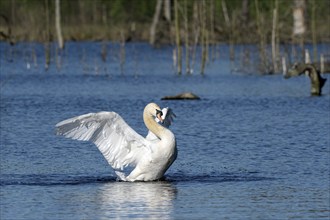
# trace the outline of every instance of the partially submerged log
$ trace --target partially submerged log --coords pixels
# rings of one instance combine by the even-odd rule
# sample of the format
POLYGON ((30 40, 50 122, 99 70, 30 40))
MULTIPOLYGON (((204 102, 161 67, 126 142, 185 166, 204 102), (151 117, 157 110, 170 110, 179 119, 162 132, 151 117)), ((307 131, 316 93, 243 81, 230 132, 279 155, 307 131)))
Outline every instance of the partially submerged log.
POLYGON ((199 100, 200 98, 200 97, 190 92, 186 92, 184 93, 179 94, 172 96, 166 96, 160 99, 163 100, 199 100))
POLYGON ((311 82, 311 95, 316 96, 320 96, 322 92, 322 88, 324 85, 327 79, 321 77, 320 72, 313 64, 296 63, 296 64, 293 65, 283 77, 287 79, 293 76, 299 76, 307 72, 311 82))

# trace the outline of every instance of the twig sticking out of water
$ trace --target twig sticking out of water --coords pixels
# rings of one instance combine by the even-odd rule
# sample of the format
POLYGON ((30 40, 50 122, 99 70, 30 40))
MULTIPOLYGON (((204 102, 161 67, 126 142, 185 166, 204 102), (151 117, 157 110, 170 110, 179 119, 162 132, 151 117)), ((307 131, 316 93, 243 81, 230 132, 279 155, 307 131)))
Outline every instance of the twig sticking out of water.
POLYGON ((322 53, 320 56, 320 73, 324 73, 325 71, 325 63, 324 65, 325 61, 324 56, 322 53))
POLYGON ((50 51, 50 43, 48 42, 46 42, 44 46, 45 60, 45 70, 47 71, 49 67, 51 58, 50 51))
POLYGON ((120 32, 121 36, 120 49, 120 67, 121 73, 123 76, 124 72, 125 56, 125 36, 123 31, 120 32))
POLYGON ((60 70, 62 66, 62 50, 57 47, 56 48, 56 66, 58 71, 60 71, 60 70))
POLYGON ((283 55, 282 60, 282 70, 283 76, 286 76, 287 72, 287 68, 286 59, 283 55))
POLYGON ((86 59, 86 51, 84 47, 82 53, 81 61, 83 68, 83 74, 87 74, 88 70, 88 65, 86 59))
POLYGON ((101 57, 103 62, 106 62, 107 56, 107 43, 104 41, 102 41, 101 52, 101 57))
POLYGON ((31 54, 32 60, 34 64, 34 66, 36 69, 38 65, 37 62, 37 58, 36 54, 35 47, 32 47, 31 50, 31 54))

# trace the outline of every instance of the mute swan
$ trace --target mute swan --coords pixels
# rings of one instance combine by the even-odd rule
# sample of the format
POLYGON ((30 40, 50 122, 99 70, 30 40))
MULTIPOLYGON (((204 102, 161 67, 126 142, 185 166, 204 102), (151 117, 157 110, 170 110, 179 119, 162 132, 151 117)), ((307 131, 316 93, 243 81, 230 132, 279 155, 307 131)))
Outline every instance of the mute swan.
POLYGON ((149 131, 146 139, 136 132, 122 119, 120 115, 114 112, 107 112, 91 113, 79 116, 62 121, 56 124, 56 134, 78 140, 87 141, 91 141, 96 145, 107 161, 115 171, 119 179, 123 181, 153 181, 161 178, 177 157, 177 152, 175 136, 168 128, 173 120, 174 114, 169 108, 160 109, 158 105, 154 103, 150 103, 144 108, 143 117, 144 122, 149 131), (157 119, 161 124, 157 123, 157 119))

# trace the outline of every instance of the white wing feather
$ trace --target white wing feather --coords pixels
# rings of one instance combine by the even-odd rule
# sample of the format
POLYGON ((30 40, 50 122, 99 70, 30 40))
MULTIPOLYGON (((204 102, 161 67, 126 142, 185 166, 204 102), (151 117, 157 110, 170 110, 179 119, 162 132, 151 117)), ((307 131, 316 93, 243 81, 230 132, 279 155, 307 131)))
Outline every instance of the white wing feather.
POLYGON ((133 130, 116 112, 101 112, 97 113, 91 113, 64 120, 56 125, 56 134, 59 135, 78 140, 87 141, 93 141, 113 169, 118 170, 122 170, 128 166, 135 166, 140 158, 150 149, 149 142, 144 138, 133 130))

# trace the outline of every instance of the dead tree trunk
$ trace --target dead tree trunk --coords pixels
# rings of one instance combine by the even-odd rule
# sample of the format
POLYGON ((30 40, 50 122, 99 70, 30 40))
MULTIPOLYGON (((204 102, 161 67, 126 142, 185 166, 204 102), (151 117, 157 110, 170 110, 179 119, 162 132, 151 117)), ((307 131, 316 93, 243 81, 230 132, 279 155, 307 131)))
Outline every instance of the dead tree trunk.
POLYGON ((229 16, 227 7, 226 2, 227 1, 223 0, 221 1, 221 5, 227 29, 230 30, 229 33, 229 37, 230 53, 230 59, 233 60, 235 55, 234 54, 234 44, 233 40, 232 25, 229 16))
POLYGON ((249 10, 248 11, 249 0, 242 0, 242 11, 241 15, 242 23, 245 25, 247 25, 248 22, 249 10))
POLYGON ((316 2, 314 1, 310 2, 312 3, 312 7, 311 24, 312 39, 313 47, 313 54, 314 62, 316 61, 317 57, 317 47, 316 30, 316 25, 315 16, 316 6, 316 2))
POLYGON ((164 0, 164 13, 165 19, 168 21, 166 22, 171 22, 171 0, 164 0))
POLYGON ((314 65, 310 64, 298 63, 300 64, 296 64, 291 68, 290 68, 285 76, 286 79, 291 77, 294 76, 298 76, 303 74, 307 71, 310 79, 311 85, 311 95, 314 96, 320 96, 322 93, 322 88, 324 85, 327 79, 321 77, 320 73, 314 65))
POLYGON ((273 10, 273 17, 272 34, 272 38, 271 42, 272 46, 272 58, 273 68, 273 72, 276 73, 278 72, 278 67, 277 58, 278 58, 276 42, 277 38, 277 24, 278 20, 277 16, 278 16, 277 10, 278 2, 279 1, 275 0, 275 6, 273 10))
POLYGON ((201 74, 204 75, 204 73, 207 57, 207 38, 206 21, 206 4, 205 0, 203 0, 201 3, 201 14, 200 12, 201 18, 201 27, 202 25, 201 32, 202 32, 201 35, 202 56, 201 63, 201 74))
POLYGON ((189 54, 190 49, 189 36, 188 19, 188 11, 187 0, 185 0, 184 3, 184 20, 185 38, 185 56, 186 70, 186 74, 191 74, 190 65, 190 52, 189 54))
POLYGON ((295 36, 304 34, 306 29, 305 26, 304 14, 305 8, 305 0, 296 0, 294 1, 293 18, 293 22, 294 20, 293 27, 293 35, 295 36))
POLYGON ((223 0, 221 1, 222 5, 222 8, 225 21, 227 27, 231 26, 230 25, 230 19, 229 17, 227 8, 225 0, 223 0))
POLYGON ((215 35, 214 31, 215 27, 214 28, 215 24, 215 5, 214 0, 211 0, 210 5, 210 32, 209 41, 211 49, 211 60, 214 61, 215 59, 215 45, 216 47, 215 39, 215 35))
POLYGON ((51 42, 50 35, 50 24, 49 19, 50 21, 49 10, 49 0, 45 0, 45 5, 44 3, 45 11, 46 25, 45 30, 46 28, 45 37, 45 48, 44 46, 45 54, 45 69, 48 70, 50 63, 50 40, 51 42))
POLYGON ((304 54, 304 35, 306 30, 305 23, 305 12, 306 4, 305 0, 294 0, 293 17, 293 41, 295 42, 299 42, 301 48, 302 54, 303 56, 304 54))
POLYGON ((176 0, 174 1, 175 17, 175 27, 176 39, 177 57, 177 73, 180 75, 182 72, 182 54, 181 45, 180 32, 179 19, 178 4, 178 0, 176 0))
POLYGON ((64 48, 64 44, 63 39, 61 28, 61 21, 60 4, 60 0, 56 0, 55 3, 55 23, 57 35, 58 40, 59 48, 62 49, 64 48))
POLYGON ((192 28, 192 32, 194 36, 194 40, 193 44, 191 60, 191 72, 193 72, 195 67, 195 62, 197 50, 197 45, 199 41, 200 31, 200 26, 199 13, 198 6, 199 8, 199 3, 196 1, 194 1, 193 4, 193 17, 192 28))
POLYGON ((154 45, 156 40, 156 30, 159 19, 160 14, 162 6, 162 0, 157 0, 156 8, 155 11, 152 24, 150 28, 150 37, 149 41, 151 45, 154 45))
POLYGON ((260 68, 261 72, 269 72, 268 64, 267 60, 266 47, 266 36, 264 28, 264 16, 260 11, 258 2, 260 1, 256 0, 255 1, 256 12, 257 26, 257 30, 259 37, 259 52, 260 64, 260 68))

